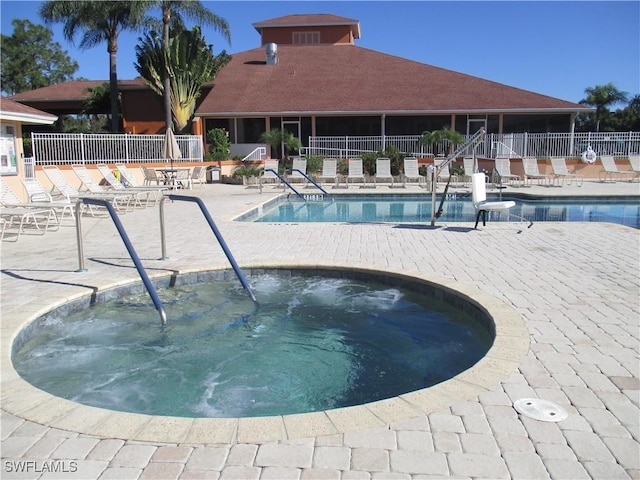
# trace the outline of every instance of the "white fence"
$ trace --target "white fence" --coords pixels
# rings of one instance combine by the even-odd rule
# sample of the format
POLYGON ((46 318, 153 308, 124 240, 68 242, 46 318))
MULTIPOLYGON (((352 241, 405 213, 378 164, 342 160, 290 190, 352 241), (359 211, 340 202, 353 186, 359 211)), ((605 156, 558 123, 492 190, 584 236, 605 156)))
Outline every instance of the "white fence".
MULTIPOLYGON (((166 135, 110 134, 94 134, 32 133, 32 151, 37 165, 89 164, 106 163, 141 163, 164 162, 168 160, 161 155, 166 135)), ((193 135, 175 135, 176 139, 183 157, 173 162, 191 162, 203 160, 203 144, 201 136, 193 135)))
MULTIPOLYGON (((532 133, 488 134, 476 151, 477 155, 494 158, 508 152, 507 156, 531 156, 541 158, 560 156, 567 157, 580 156, 590 145, 598 155, 626 156, 640 153, 640 132, 583 132, 579 133, 532 133)), ((404 154, 422 157, 434 155, 432 145, 421 145, 419 134, 410 136, 326 136, 309 138, 309 147, 304 149, 304 154, 331 156, 342 158, 361 155, 368 152, 380 152, 392 145, 404 154)), ((445 150, 441 144, 436 151, 441 152, 445 150)))

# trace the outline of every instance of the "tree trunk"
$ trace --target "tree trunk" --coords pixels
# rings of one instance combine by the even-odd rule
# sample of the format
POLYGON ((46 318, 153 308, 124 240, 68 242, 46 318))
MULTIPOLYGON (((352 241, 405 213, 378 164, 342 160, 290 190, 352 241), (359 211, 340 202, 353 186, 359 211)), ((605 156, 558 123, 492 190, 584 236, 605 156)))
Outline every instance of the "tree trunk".
POLYGON ((110 65, 109 69, 110 73, 110 100, 111 122, 111 133, 119 133, 119 114, 118 91, 117 73, 116 50, 110 49, 109 53, 110 59, 110 65))
POLYGON ((163 29, 162 44, 164 64, 163 73, 164 100, 166 129, 172 128, 171 94, 171 89, 170 80, 167 62, 168 60, 169 36, 169 26, 171 14, 170 5, 169 1, 164 0, 162 5, 163 13, 163 29))

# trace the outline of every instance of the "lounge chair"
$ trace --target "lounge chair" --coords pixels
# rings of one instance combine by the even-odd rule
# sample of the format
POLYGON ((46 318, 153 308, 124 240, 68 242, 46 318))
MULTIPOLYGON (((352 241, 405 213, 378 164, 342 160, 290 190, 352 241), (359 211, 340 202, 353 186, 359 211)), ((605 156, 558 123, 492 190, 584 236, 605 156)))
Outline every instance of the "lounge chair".
POLYGON ((337 188, 339 184, 339 176, 337 172, 337 159, 333 158, 326 158, 323 160, 322 173, 317 177, 318 181, 333 179, 334 183, 334 188, 337 188))
POLYGON ((551 163, 553 175, 553 180, 557 180, 560 187, 566 179, 567 185, 570 185, 572 180, 575 179, 577 186, 581 186, 583 182, 582 176, 569 172, 566 162, 565 157, 551 157, 551 163))
POLYGON ((518 175, 512 174, 510 167, 510 158, 495 158, 495 169, 498 176, 500 184, 502 185, 504 180, 506 180, 511 184, 516 186, 519 184, 524 185, 522 178, 518 175))
POLYGON ((81 182, 81 186, 85 189, 88 195, 86 196, 97 196, 111 202, 116 210, 121 210, 128 211, 131 204, 132 195, 127 193, 112 189, 110 190, 104 188, 97 183, 87 168, 83 165, 72 165, 72 169, 81 182))
POLYGON ((195 185, 199 185, 201 189, 205 182, 205 176, 206 170, 204 166, 195 166, 192 170, 190 180, 191 178, 191 183, 193 188, 195 188, 195 185))
POLYGON ((303 174, 306 175, 307 161, 306 159, 302 159, 298 157, 295 157, 292 162, 292 168, 291 173, 287 177, 288 182, 294 182, 298 181, 303 182, 307 182, 307 180, 303 174))
POLYGON ((374 177, 374 187, 376 187, 378 179, 390 179, 392 189, 394 182, 394 178, 391 172, 391 159, 383 157, 376 159, 376 171, 374 177))
POLYGON ((45 208, 50 207, 54 209, 54 211, 60 210, 60 217, 57 223, 61 223, 66 214, 73 219, 75 219, 74 206, 70 200, 54 200, 50 193, 48 193, 36 178, 25 178, 21 180, 27 194, 28 201, 31 203, 45 208))
POLYGON ((366 184, 366 178, 364 174, 363 168, 363 164, 362 159, 358 158, 350 158, 348 161, 348 174, 346 179, 346 183, 347 189, 349 186, 349 180, 362 180, 363 186, 367 185, 366 184))
POLYGON ((640 155, 629 155, 629 160, 631 167, 632 171, 637 175, 633 178, 638 178, 640 182, 640 155))
POLYGON ((487 201, 486 196, 486 178, 484 173, 474 173, 472 176, 472 202, 476 212, 476 217, 474 229, 477 229, 480 217, 482 216, 483 226, 486 226, 486 213, 489 211, 506 211, 515 206, 515 202, 511 201, 487 201))
POLYGON ((631 181, 637 176, 636 173, 631 170, 619 170, 617 167, 613 156, 609 155, 601 155, 600 158, 602 165, 602 169, 599 175, 599 180, 605 183, 608 177, 613 183, 617 179, 621 179, 628 175, 630 176, 629 181, 631 181))
POLYGON ((154 204, 158 202, 162 191, 157 188, 149 187, 138 187, 130 186, 128 187, 123 184, 121 179, 118 179, 109 167, 105 164, 98 164, 97 168, 107 183, 116 191, 121 191, 124 193, 131 194, 138 206, 143 206, 142 201, 144 200, 147 207, 153 199, 154 204))
MULTIPOLYGON (((157 185, 148 184, 150 185, 141 185, 136 179, 134 174, 130 171, 126 165, 122 164, 118 164, 116 167, 121 177, 121 182, 125 184, 126 187, 133 187, 143 189, 147 189, 151 191, 157 190, 162 191, 168 190, 168 186, 155 184, 157 185)), ((145 169, 147 167, 142 167, 140 168, 145 169)), ((152 169, 153 173, 156 171, 152 169)), ((144 169, 143 173, 144 176, 144 169)))
POLYGON ((277 174, 279 166, 279 160, 265 160, 265 167, 261 172, 259 176, 259 185, 261 189, 264 182, 272 179, 277 185, 282 184, 284 190, 284 183, 283 185, 280 178, 277 174))
POLYGON ((30 225, 34 226, 37 231, 43 234, 48 230, 51 223, 59 224, 57 216, 53 207, 48 204, 45 205, 41 202, 22 202, 17 196, 4 182, 0 176, 0 219, 2 219, 1 232, 0 239, 3 239, 7 229, 11 229, 15 223, 18 223, 16 235, 16 240, 25 232, 25 228, 30 225), (40 227, 44 222, 44 228, 40 227))
POLYGON ((426 178, 424 175, 420 175, 419 170, 419 166, 417 157, 405 157, 403 163, 404 161, 404 169, 402 177, 403 181, 403 187, 405 187, 408 181, 416 180, 419 187, 426 187, 426 178))
POLYGON ((443 168, 440 166, 445 162, 445 158, 434 158, 434 167, 436 168, 437 176, 436 182, 442 182, 446 183, 449 182, 458 183, 459 179, 457 175, 450 173, 450 164, 443 168))
POLYGON ((522 160, 524 172, 524 183, 526 186, 527 180, 531 186, 533 180, 538 180, 538 185, 545 184, 549 185, 553 178, 549 175, 541 174, 538 167, 537 159, 534 157, 523 157, 522 160))

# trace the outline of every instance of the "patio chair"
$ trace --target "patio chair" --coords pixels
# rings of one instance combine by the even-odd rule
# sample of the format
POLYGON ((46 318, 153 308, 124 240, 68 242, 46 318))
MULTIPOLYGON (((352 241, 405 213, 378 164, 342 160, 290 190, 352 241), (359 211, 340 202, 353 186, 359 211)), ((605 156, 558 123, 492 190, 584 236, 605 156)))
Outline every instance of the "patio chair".
POLYGON ((132 198, 135 198, 136 205, 143 206, 142 201, 146 201, 144 207, 149 205, 152 199, 154 204, 155 204, 159 201, 161 190, 152 186, 146 187, 142 187, 126 186, 122 183, 122 179, 118 179, 110 168, 105 164, 98 164, 97 168, 105 180, 113 190, 125 192, 132 195, 132 198))
POLYGON ((510 158, 495 158, 495 170, 497 174, 499 179, 500 185, 502 185, 505 179, 511 184, 516 186, 519 184, 524 185, 522 178, 518 175, 512 174, 510 167, 510 158))
POLYGON ((58 222, 60 225, 66 214, 73 219, 75 219, 74 206, 70 200, 54 200, 52 196, 44 188, 36 178, 23 178, 21 180, 26 192, 30 203, 38 205, 38 206, 54 208, 54 211, 60 210, 60 219, 59 217, 58 222))
POLYGON ((551 157, 551 163, 553 175, 553 181, 558 180, 558 186, 562 186, 566 179, 567 185, 570 185, 572 180, 575 179, 577 186, 582 186, 583 180, 582 176, 569 172, 566 162, 565 157, 551 157))
POLYGON ((177 170, 174 180, 174 188, 191 189, 193 188, 191 177, 191 170, 188 168, 181 168, 177 170))
POLYGON ((0 177, 0 219, 2 219, 2 240, 7 229, 11 229, 14 225, 14 223, 19 221, 16 234, 16 240, 25 232, 25 228, 30 225, 34 226, 37 230, 43 234, 48 230, 52 220, 55 224, 59 224, 57 215, 52 206, 41 202, 22 202, 17 196, 0 177), (44 229, 41 229, 41 223, 44 223, 44 229))
POLYGON ((391 183, 390 188, 392 188, 394 183, 394 178, 391 172, 391 162, 389 158, 383 157, 376 159, 376 171, 374 177, 374 187, 376 187, 378 179, 390 179, 391 183))
POLYGON ((436 182, 441 182, 446 183, 450 181, 450 180, 454 183, 458 183, 459 179, 457 175, 450 173, 450 165, 449 165, 441 169, 441 165, 445 162, 446 158, 434 158, 434 165, 438 174, 437 177, 436 182))
POLYGON ((541 174, 538 167, 537 159, 534 157, 523 157, 522 160, 524 172, 524 182, 525 186, 528 180, 530 186, 533 180, 538 180, 538 185, 545 184, 550 185, 552 179, 551 175, 541 174))
POLYGON ((362 180, 363 186, 366 186, 366 178, 364 174, 363 168, 363 164, 362 159, 358 158, 350 158, 348 161, 348 174, 346 178, 346 183, 347 189, 349 186, 349 180, 362 180))
POLYGON ((286 177, 289 182, 301 181, 299 182, 307 182, 308 184, 306 177, 299 172, 303 172, 306 176, 307 161, 306 159, 302 159, 298 157, 295 157, 292 162, 292 168, 291 173, 286 177))
POLYGON ((191 184, 195 189, 195 185, 199 185, 201 189, 204 186, 206 170, 204 166, 196 166, 192 168, 191 177, 191 184))
POLYGON ((278 187, 281 183, 284 190, 284 183, 283 185, 280 178, 277 174, 279 166, 279 160, 265 160, 265 167, 261 172, 259 176, 259 186, 261 189, 264 182, 272 180, 278 187))
POLYGON ((158 175, 158 173, 155 169, 143 166, 141 166, 144 175, 143 186, 150 185, 154 185, 159 186, 165 184, 165 177, 158 175))
POLYGON ((515 206, 515 202, 511 201, 487 201, 486 196, 486 178, 484 173, 475 173, 471 175, 472 179, 472 202, 476 212, 476 216, 474 229, 477 229, 480 217, 482 216, 483 226, 486 226, 486 214, 490 211, 506 211, 515 206))
POLYGON ((632 171, 637 175, 633 178, 638 178, 640 182, 640 155, 629 155, 629 160, 632 171))
POLYGON ((87 196, 97 196, 106 200, 110 200, 116 210, 120 210, 129 211, 131 204, 132 195, 121 191, 105 189, 96 182, 91 173, 84 165, 72 165, 72 169, 81 182, 81 187, 83 187, 89 195, 87 196))
POLYGON ((407 181, 417 180, 419 187, 426 187, 426 178, 424 175, 420 175, 419 170, 419 166, 417 157, 405 157, 403 162, 404 164, 404 169, 402 177, 403 181, 403 187, 407 187, 406 186, 407 181))
POLYGON ((325 158, 323 161, 322 172, 317 178, 319 182, 326 179, 332 179, 334 182, 334 188, 337 188, 339 184, 339 176, 337 172, 337 159, 333 158, 325 158))
POLYGON ((601 155, 600 158, 602 165, 602 169, 599 175, 599 180, 602 182, 606 182, 608 177, 613 183, 618 179, 623 179, 626 175, 630 175, 629 181, 631 181, 638 175, 631 170, 619 170, 616 165, 613 155, 601 155))

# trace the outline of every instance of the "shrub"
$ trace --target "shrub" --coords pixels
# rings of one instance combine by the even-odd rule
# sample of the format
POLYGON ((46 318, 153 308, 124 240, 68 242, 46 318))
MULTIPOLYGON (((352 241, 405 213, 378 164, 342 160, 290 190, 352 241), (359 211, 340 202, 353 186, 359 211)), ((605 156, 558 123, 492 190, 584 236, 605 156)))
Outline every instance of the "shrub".
POLYGON ((260 173, 261 169, 256 167, 248 167, 242 166, 244 167, 239 167, 234 170, 232 174, 232 177, 241 177, 245 176, 247 177, 258 176, 260 173))
POLYGON ((229 158, 231 143, 229 137, 229 133, 224 129, 220 128, 216 128, 208 131, 206 137, 209 148, 209 152, 206 156, 210 160, 223 160, 229 158))
POLYGON ((322 166, 324 157, 311 155, 306 156, 307 164, 307 174, 314 174, 322 171, 322 166))

